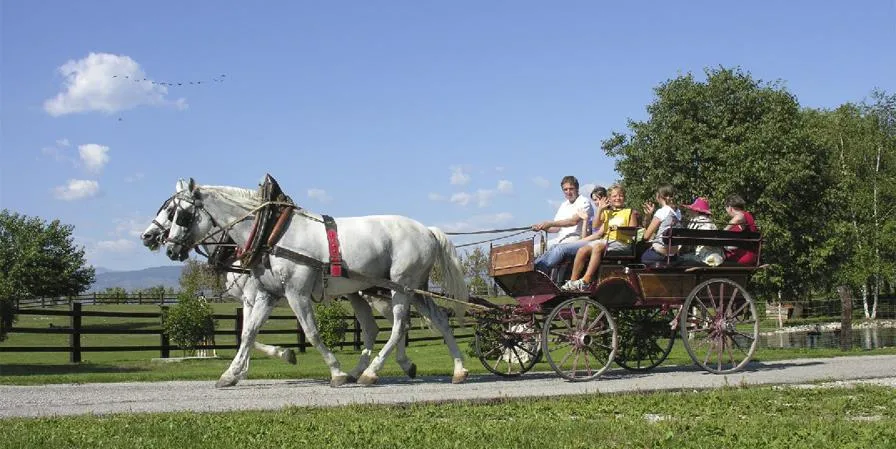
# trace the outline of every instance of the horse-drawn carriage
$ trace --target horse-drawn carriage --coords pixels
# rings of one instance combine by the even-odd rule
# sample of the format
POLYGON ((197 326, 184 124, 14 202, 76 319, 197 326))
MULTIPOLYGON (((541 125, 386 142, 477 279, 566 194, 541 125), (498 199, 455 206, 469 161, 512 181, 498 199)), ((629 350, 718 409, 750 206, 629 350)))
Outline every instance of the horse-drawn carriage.
MULTIPOLYGON (((741 369, 753 356, 757 343, 759 324, 755 302, 745 288, 752 273, 762 267, 758 264, 747 266, 727 263, 714 267, 697 262, 679 262, 668 259, 663 263, 647 265, 638 262, 636 245, 626 253, 607 253, 603 259, 597 280, 587 292, 565 292, 547 275, 534 269, 534 243, 532 239, 493 247, 490 252, 490 276, 517 303, 503 306, 478 301, 483 307, 477 311, 476 346, 478 357, 489 371, 502 376, 517 376, 529 370, 544 357, 559 376, 576 381, 598 378, 614 362, 631 371, 647 371, 661 364, 671 351, 676 335, 680 337, 692 360, 706 370, 715 373, 730 373, 741 369)), ((666 245, 701 245, 737 247, 759 252, 762 244, 760 233, 676 228, 665 239, 666 245)))
MULTIPOLYGON (((491 276, 517 303, 503 306, 468 295, 454 247, 443 232, 401 216, 376 216, 335 219, 300 209, 284 196, 270 175, 259 191, 226 186, 199 186, 192 180, 178 180, 175 194, 167 199, 141 237, 150 250, 165 245, 169 258, 183 261, 193 248, 232 248, 237 260, 228 261, 250 282, 241 292, 247 311, 239 351, 216 385, 232 386, 247 374, 249 350, 278 298, 285 297, 308 337, 329 366, 333 387, 354 380, 366 384, 375 383, 385 360, 395 348, 397 362, 411 378, 417 371, 399 342, 407 325, 409 306, 413 306, 442 333, 454 361, 453 383, 467 379, 463 358, 442 310, 432 300, 440 298, 470 305, 476 317, 475 341, 478 357, 489 371, 505 376, 521 375, 545 357, 558 374, 573 381, 598 378, 614 361, 635 372, 652 369, 666 358, 678 333, 693 361, 710 372, 729 373, 744 367, 755 351, 758 334, 758 318, 755 303, 744 287, 751 273, 761 266, 682 264, 670 261, 652 265, 639 264, 637 250, 624 254, 606 253, 593 289, 578 293, 562 291, 548 276, 534 269, 534 242, 530 240, 491 248, 491 276), (349 296, 365 337, 365 349, 356 367, 347 373, 319 338, 311 304, 312 299, 349 296), (358 294, 375 287, 391 290, 390 311, 394 324, 387 344, 370 360, 377 330, 370 308, 358 294), (437 261, 442 270, 445 292, 439 295, 422 289, 437 261)), ((667 245, 732 246, 760 252, 761 240, 759 233, 674 229, 665 239, 667 245)))

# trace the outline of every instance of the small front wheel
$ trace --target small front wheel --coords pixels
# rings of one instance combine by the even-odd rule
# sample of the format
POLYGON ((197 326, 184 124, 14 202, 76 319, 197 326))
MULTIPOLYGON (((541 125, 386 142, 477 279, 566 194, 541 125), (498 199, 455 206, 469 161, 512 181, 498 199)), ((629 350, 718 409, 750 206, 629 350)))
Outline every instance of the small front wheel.
POLYGON ((530 370, 541 359, 541 352, 539 336, 540 330, 534 320, 525 321, 509 319, 505 316, 490 316, 479 319, 474 335, 477 355, 483 365, 488 371, 503 377, 516 377, 530 370))
POLYGON ((550 365, 561 377, 573 381, 585 381, 597 378, 607 370, 615 358, 617 342, 617 332, 615 323, 608 309, 593 299, 586 297, 580 297, 567 300, 554 308, 545 320, 543 332, 542 348, 550 365))

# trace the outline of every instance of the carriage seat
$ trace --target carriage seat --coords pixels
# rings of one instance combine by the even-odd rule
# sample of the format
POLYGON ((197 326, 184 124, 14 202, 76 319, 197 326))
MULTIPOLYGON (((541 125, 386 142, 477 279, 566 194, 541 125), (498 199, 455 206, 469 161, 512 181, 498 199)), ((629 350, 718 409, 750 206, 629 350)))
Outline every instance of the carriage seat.
MULTIPOLYGON (((762 243, 762 236, 761 231, 754 232, 750 231, 733 231, 678 228, 671 228, 667 236, 663 236, 663 241, 668 247, 684 245, 693 246, 735 247, 754 251, 760 254, 762 243)), ((679 262, 676 266, 707 266, 699 262, 679 262)), ((725 261, 721 266, 744 266, 733 262, 725 261)), ((760 265, 758 256, 755 267, 760 265)))

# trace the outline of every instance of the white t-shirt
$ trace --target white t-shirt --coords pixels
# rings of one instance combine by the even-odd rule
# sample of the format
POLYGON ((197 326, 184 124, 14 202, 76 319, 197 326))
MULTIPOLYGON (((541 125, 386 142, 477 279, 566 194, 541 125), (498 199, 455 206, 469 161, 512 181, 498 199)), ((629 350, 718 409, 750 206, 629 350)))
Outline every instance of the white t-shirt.
MULTIPOLYGON (((681 221, 681 212, 677 209, 673 209, 667 205, 655 211, 655 212, 653 217, 660 220, 660 224, 651 241, 655 250, 664 254, 666 246, 662 240, 663 234, 670 228, 679 226, 681 221)), ((677 246, 672 246, 672 254, 677 253, 677 246)))
MULTIPOLYGON (((591 208, 591 201, 583 196, 579 195, 574 202, 570 203, 569 201, 564 200, 560 206, 554 218, 554 221, 568 219, 579 214, 588 216, 592 215, 591 208)), ((586 226, 586 220, 582 219, 576 225, 568 226, 559 228, 557 235, 547 241, 549 247, 556 244, 575 241, 581 239, 582 226, 586 226)))

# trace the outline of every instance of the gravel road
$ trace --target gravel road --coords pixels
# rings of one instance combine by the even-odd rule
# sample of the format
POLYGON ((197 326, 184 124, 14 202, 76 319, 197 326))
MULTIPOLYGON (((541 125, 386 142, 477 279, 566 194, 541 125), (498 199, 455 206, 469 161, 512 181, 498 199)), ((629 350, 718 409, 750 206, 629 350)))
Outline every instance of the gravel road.
POLYGON ((257 410, 277 409, 287 406, 336 406, 350 404, 384 404, 521 397, 545 397, 563 395, 641 391, 706 389, 728 385, 801 384, 820 382, 864 381, 896 388, 896 356, 862 356, 818 359, 804 359, 751 364, 742 372, 728 376, 710 374, 692 367, 663 367, 646 374, 631 373, 618 369, 610 371, 598 381, 575 383, 562 380, 553 373, 530 373, 520 378, 509 380, 490 375, 474 375, 464 384, 452 385, 449 377, 425 377, 412 380, 404 378, 381 378, 378 385, 370 387, 354 385, 332 388, 323 380, 249 380, 227 389, 214 389, 214 381, 190 381, 78 384, 59 384, 39 386, 0 386, 0 418, 143 412, 257 410))

